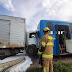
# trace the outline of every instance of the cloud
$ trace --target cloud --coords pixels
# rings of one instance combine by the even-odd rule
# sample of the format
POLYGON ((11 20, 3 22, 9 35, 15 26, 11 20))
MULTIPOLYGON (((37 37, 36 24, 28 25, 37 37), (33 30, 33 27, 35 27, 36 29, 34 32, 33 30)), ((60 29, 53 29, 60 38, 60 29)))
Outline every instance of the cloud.
POLYGON ((28 19, 32 17, 38 12, 42 9, 40 8, 42 7, 38 6, 41 2, 41 0, 35 0, 37 1, 33 0, 15 0, 14 5, 14 6, 16 10, 14 13, 14 15, 24 17, 28 19))
POLYGON ((28 27, 31 27, 31 28, 28 28, 28 31, 29 29, 32 30, 33 28, 36 29, 36 28, 33 27, 36 27, 38 23, 40 21, 40 19, 39 20, 37 18, 39 18, 37 16, 38 16, 37 14, 40 14, 40 13, 43 10, 43 7, 42 7, 42 2, 41 2, 42 0, 37 0, 35 1, 35 0, 21 0, 21 1, 20 0, 15 0, 15 2, 13 2, 13 4, 16 10, 15 9, 14 16, 19 16, 20 17, 26 18, 26 22, 28 27), (36 19, 35 19, 36 18, 36 19), (38 20, 38 21, 37 21, 38 20))
POLYGON ((39 25, 40 20, 60 20, 71 21, 72 17, 72 0, 0 0, 0 4, 1 4, 7 9, 12 11, 13 12, 13 16, 21 17, 26 18, 26 22, 28 30, 36 30, 38 23, 39 25))
MULTIPOLYGON (((23 18, 26 18, 26 23, 28 27, 30 26, 31 28, 28 28, 28 29, 31 29, 32 31, 33 26, 36 27, 40 19, 38 19, 39 16, 37 14, 39 14, 43 10, 43 7, 42 7, 42 0, 37 0, 35 1, 35 0, 3 0, 3 1, 2 0, 0 2, 6 9, 13 11, 13 16, 17 16, 17 17, 23 17, 23 18), (38 20, 35 20, 35 18, 38 20), (7 2, 7 1, 9 1, 7 2), (37 15, 37 16, 36 16, 37 15), (38 16, 38 17, 37 16, 38 16), (34 24, 35 23, 35 24, 34 24)), ((36 29, 36 28, 33 28, 36 29)))
POLYGON ((15 11, 15 9, 12 4, 12 1, 10 0, 0 0, 0 4, 1 4, 7 9, 13 12, 15 11))
POLYGON ((43 6, 45 9, 46 14, 49 19, 57 20, 61 20, 70 21, 72 16, 72 0, 43 0, 43 6))

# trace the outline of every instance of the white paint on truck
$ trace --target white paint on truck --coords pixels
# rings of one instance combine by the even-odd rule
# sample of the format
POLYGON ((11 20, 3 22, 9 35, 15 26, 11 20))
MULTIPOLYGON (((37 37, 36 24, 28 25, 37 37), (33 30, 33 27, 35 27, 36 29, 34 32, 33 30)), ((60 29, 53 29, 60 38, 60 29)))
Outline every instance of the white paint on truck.
POLYGON ((1 20, 0 18, 0 42, 4 42, 8 43, 10 41, 9 38, 10 40, 9 35, 9 30, 10 32, 9 28, 10 29, 9 23, 10 25, 10 21, 8 20, 1 20))
POLYGON ((15 44, 13 43, 18 44, 25 47, 26 33, 26 27, 25 22, 25 18, 16 17, 10 16, 8 16, 0 15, 0 42, 11 43, 15 44))

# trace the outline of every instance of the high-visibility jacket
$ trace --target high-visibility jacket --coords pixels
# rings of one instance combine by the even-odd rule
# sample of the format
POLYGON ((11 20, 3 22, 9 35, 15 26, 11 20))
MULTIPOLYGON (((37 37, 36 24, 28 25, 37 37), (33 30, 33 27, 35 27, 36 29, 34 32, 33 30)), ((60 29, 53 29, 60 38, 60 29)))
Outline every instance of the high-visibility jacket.
POLYGON ((54 43, 53 45, 53 40, 52 36, 50 36, 47 32, 42 38, 39 43, 40 45, 40 47, 38 51, 38 54, 42 54, 42 59, 44 60, 48 60, 53 59, 53 49, 54 43), (44 47, 44 51, 41 50, 41 47, 43 49, 44 47))

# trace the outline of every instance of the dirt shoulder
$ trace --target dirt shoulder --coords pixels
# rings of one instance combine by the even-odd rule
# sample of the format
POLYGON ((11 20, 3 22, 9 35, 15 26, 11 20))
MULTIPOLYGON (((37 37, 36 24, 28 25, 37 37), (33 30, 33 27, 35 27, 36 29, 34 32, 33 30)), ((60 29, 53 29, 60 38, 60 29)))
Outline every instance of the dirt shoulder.
MULTIPOLYGON (((54 56, 53 63, 55 64, 56 62, 56 64, 60 62, 62 62, 67 63, 72 62, 72 55, 66 55, 64 56, 54 56)), ((33 64, 29 67, 32 68, 37 67, 41 67, 41 65, 39 63, 39 58, 32 58, 31 56, 31 58, 33 62, 33 64)))

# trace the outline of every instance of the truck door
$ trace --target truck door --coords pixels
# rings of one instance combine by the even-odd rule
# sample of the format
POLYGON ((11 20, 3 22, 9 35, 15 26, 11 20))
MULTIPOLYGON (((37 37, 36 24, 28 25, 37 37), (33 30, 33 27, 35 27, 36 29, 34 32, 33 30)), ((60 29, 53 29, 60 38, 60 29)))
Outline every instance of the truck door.
POLYGON ((60 55, 58 54, 60 54, 59 49, 59 40, 58 29, 58 25, 55 25, 55 29, 56 41, 56 54, 60 55))
POLYGON ((37 45, 38 41, 37 39, 37 35, 36 32, 32 32, 30 33, 29 34, 28 41, 28 45, 33 45, 31 44, 37 45))

